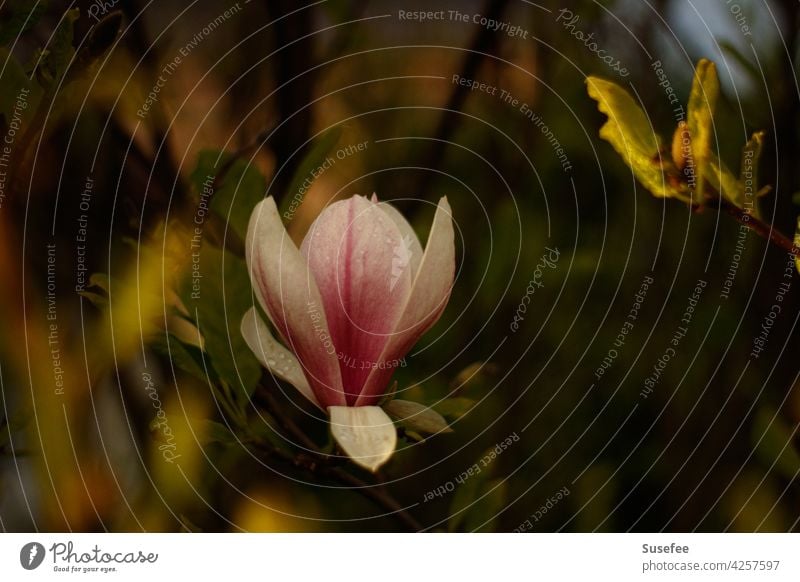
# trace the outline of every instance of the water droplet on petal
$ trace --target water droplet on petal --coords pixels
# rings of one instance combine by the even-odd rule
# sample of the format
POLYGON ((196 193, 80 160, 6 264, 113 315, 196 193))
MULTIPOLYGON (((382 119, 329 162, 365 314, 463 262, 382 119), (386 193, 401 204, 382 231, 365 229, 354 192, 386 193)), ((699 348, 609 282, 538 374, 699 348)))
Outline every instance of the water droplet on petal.
POLYGON ((275 360, 271 359, 270 359, 266 361, 269 366, 274 366, 276 364, 275 360))

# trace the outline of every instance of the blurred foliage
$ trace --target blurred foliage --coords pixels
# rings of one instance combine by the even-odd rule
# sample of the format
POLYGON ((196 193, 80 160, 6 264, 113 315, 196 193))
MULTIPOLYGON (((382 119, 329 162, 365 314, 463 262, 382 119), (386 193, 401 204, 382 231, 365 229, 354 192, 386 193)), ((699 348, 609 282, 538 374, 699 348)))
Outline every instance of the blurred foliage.
MULTIPOLYGON (((498 3, 502 18, 520 24, 541 42, 483 33, 476 25, 413 26, 393 18, 356 21, 410 7, 330 2, 300 10, 290 2, 250 2, 195 46, 188 43, 221 13, 216 3, 201 2, 176 20, 181 7, 164 2, 136 17, 145 3, 121 1, 119 9, 93 19, 87 2, 5 2, 0 10, 0 135, 19 124, 0 205, 0 318, 5 324, 0 340, 0 522, 6 530, 217 531, 385 531, 420 528, 445 531, 513 531, 529 520, 532 531, 798 530, 800 395, 797 388, 797 277, 785 252, 750 232, 740 249, 739 225, 722 211, 743 209, 744 173, 734 174, 723 160, 753 160, 752 182, 777 185, 775 193, 757 186, 753 217, 777 232, 792 233, 799 225, 791 194, 800 190, 800 105, 787 80, 795 68, 778 44, 764 43, 752 57, 732 33, 700 43, 705 31, 687 20, 678 0, 655 3, 669 30, 643 8, 622 2, 575 2, 571 9, 632 72, 624 81, 556 21, 528 6, 498 3), (287 228, 297 241, 330 198, 373 193, 396 204, 420 234, 427 232, 438 196, 448 195, 458 224, 459 278, 444 316, 396 370, 396 400, 420 403, 394 412, 404 439, 377 480, 338 456, 324 419, 286 385, 261 369, 238 333, 242 314, 254 304, 244 259, 244 237, 251 208, 266 195, 274 195, 284 211, 327 158, 336 160, 312 180, 287 228), (709 281, 685 337, 648 399, 639 392, 673 337, 698 279, 709 281), (556 267, 544 270, 517 332, 509 329, 547 247, 560 251, 556 267), (665 145, 677 122, 648 55, 657 55, 688 115, 665 145), (621 346, 618 337, 647 276, 654 278, 621 346), (782 307, 758 358, 750 353, 776 303, 782 307), (493 95, 452 82, 465 72, 499 90, 493 95), (696 184, 688 185, 682 141, 689 134, 696 184), (141 110, 162 75, 165 80, 148 113, 141 110), (368 144, 358 155, 336 155, 357 142, 368 144), (733 271, 730 295, 719 298, 723 282, 733 271), (552 141, 556 139, 573 169, 567 171, 552 141)), ((787 1, 778 10, 792 56, 800 49, 796 28, 800 7, 787 1)), ((486 13, 489 8, 476 2, 460 10, 486 13)))

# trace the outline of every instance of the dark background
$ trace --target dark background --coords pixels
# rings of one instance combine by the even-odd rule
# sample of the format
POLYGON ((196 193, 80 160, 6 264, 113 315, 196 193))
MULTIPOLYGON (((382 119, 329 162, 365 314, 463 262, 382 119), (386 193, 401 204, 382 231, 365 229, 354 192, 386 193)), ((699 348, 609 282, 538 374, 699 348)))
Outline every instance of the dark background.
MULTIPOLYGON (((744 35, 729 4, 675 1, 531 3, 518 1, 440 3, 251 1, 200 41, 171 75, 145 119, 137 115, 166 64, 233 3, 204 1, 119 2, 104 34, 82 1, 72 44, 97 48, 67 70, 68 85, 48 92, 14 151, 14 169, 0 213, 0 381, 0 527, 5 530, 389 531, 411 529, 574 531, 785 531, 798 529, 798 278, 784 276, 788 256, 750 232, 727 299, 720 296, 735 255, 739 224, 714 210, 696 213, 680 202, 653 198, 597 133, 605 119, 585 92, 585 75, 603 76, 637 93, 657 133, 669 141, 676 121, 650 64, 659 59, 684 104, 698 58, 713 59, 720 73, 723 94, 715 117, 716 150, 735 171, 742 147, 753 130, 767 131, 759 179, 775 188, 761 203, 765 220, 791 237, 797 221, 798 95, 795 65, 800 7, 795 1, 736 3, 753 34, 744 35), (433 405, 451 421, 454 432, 416 443, 404 438, 394 459, 374 478, 341 461, 327 468, 296 459, 296 446, 281 456, 243 439, 236 425, 267 423, 282 435, 293 426, 323 447, 327 428, 266 373, 237 418, 221 402, 220 389, 186 372, 162 331, 170 325, 166 287, 184 289, 192 267, 187 233, 200 196, 194 174, 201 150, 233 151, 261 175, 237 182, 240 203, 270 195, 285 204, 316 145, 333 135, 332 151, 367 140, 366 152, 343 159, 316 181, 288 228, 298 243, 318 211, 333 198, 376 192, 408 215, 424 242, 437 198, 448 195, 458 227, 459 276, 448 309, 395 375, 403 397, 433 405), (88 215, 87 272, 111 274, 113 283, 93 300, 74 292, 80 195, 90 174, 95 181, 88 215), (514 38, 472 23, 400 21, 397 11, 421 9, 481 14, 522 27, 528 38, 514 38), (708 282, 687 332, 649 397, 639 394, 678 326, 698 279, 708 282), (151 373, 182 457, 179 464, 167 463, 141 376, 151 373), (48 316, 48 244, 56 245, 54 290, 64 391, 55 391, 48 316), (594 373, 608 354, 646 275, 653 279, 638 317, 612 365, 598 381, 594 373), (501 98, 453 84, 453 74, 503 88, 541 117, 552 137, 501 98), (556 19, 563 7, 580 17, 575 24, 630 71, 621 78, 556 19), (546 268, 518 332, 509 327, 546 246, 560 250, 556 268, 546 268), (514 433, 520 438, 452 492, 425 501, 426 494, 450 483, 514 433), (759 358, 750 354, 783 281, 792 283, 759 358), (561 144, 572 168, 564 171, 551 141, 561 144), (392 502, 409 518, 389 515, 392 502), (106 292, 116 308, 103 309, 106 292)), ((49 46, 68 2, 51 2, 33 28, 5 45, 21 64, 35 62, 40 48, 49 46)), ((222 271, 205 273, 207 288, 222 289, 219 312, 239 309, 248 284, 222 271)), ((242 242, 218 215, 203 228, 207 243, 241 257, 242 242)), ((223 343, 238 333, 235 320, 228 326, 199 328, 223 343)), ((235 338, 230 344, 233 361, 252 368, 251 354, 237 351, 235 338)), ((3 99, 15 96, 5 70, 3 99)))

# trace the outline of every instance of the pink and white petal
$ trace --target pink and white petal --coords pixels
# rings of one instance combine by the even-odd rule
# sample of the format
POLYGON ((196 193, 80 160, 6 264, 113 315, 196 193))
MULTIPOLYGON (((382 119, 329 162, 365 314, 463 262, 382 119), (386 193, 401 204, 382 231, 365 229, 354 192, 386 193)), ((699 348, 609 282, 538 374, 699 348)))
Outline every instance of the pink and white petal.
POLYGON ((379 358, 391 333, 396 327, 407 301, 412 279, 408 265, 403 266, 397 258, 398 250, 403 248, 403 238, 399 228, 379 206, 360 196, 355 197, 332 204, 313 223, 301 246, 301 251, 306 258, 320 291, 331 337, 339 358, 343 386, 347 396, 347 404, 352 405, 358 397, 371 369, 379 364, 379 358))
POLYGON ((241 323, 241 332, 248 346, 262 365, 274 375, 294 386, 298 391, 316 406, 321 407, 309 383, 297 358, 287 349, 275 340, 266 324, 259 315, 256 308, 252 307, 245 314, 241 323))
POLYGON ((396 448, 397 436, 395 427, 391 419, 381 408, 376 406, 354 407, 343 407, 335 406, 328 409, 330 416, 331 430, 334 437, 343 450, 356 464, 373 472, 390 459, 396 448))
POLYGON ((324 406, 345 405, 345 400, 338 360, 329 340, 328 324, 319 290, 305 260, 286 232, 272 196, 256 205, 249 223, 246 240, 246 258, 256 296, 278 332, 299 361, 318 402, 324 406))
MULTIPOLYGON (((385 362, 401 359, 430 327, 439 319, 449 299, 455 275, 455 235, 452 217, 452 211, 445 196, 438 203, 425 251, 402 315, 396 327, 378 360, 385 362)), ((383 393, 393 372, 392 368, 386 369, 377 368, 371 372, 357 401, 354 406, 365 406, 375 404, 383 393)))
POLYGON ((377 203, 379 208, 385 212, 393 221, 399 229, 402 235, 403 247, 399 253, 401 263, 410 265, 411 280, 415 277, 420 265, 423 253, 423 248, 416 233, 404 216, 392 205, 387 202, 377 202, 377 198, 373 198, 377 203))

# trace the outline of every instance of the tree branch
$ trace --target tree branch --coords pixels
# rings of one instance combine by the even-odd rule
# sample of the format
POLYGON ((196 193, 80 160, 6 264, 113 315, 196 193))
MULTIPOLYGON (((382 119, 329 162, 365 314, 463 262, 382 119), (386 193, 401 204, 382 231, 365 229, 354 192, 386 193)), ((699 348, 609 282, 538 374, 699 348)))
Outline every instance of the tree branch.
POLYGON ((309 454, 302 452, 295 455, 273 447, 262 441, 257 441, 258 445, 272 455, 294 466, 302 468, 317 475, 330 478, 352 488, 358 493, 369 499, 388 512, 400 521, 411 531, 417 532, 422 530, 423 526, 394 499, 384 486, 374 483, 368 483, 340 467, 332 466, 336 458, 321 451, 317 445, 287 416, 278 412, 279 404, 269 390, 265 389, 257 392, 272 415, 281 422, 283 427, 309 454))
POLYGON ((739 223, 753 231, 760 236, 795 257, 800 256, 800 247, 796 246, 792 240, 769 224, 748 213, 728 200, 718 195, 716 197, 708 199, 706 206, 711 208, 724 210, 729 215, 736 219, 739 223))
MULTIPOLYGON (((462 111, 467 98, 471 92, 469 88, 456 83, 451 93, 439 119, 437 127, 433 133, 435 137, 430 143, 425 159, 421 163, 422 168, 441 168, 448 143, 455 132, 462 117, 455 112, 462 111)), ((459 78, 474 79, 483 60, 485 54, 490 53, 498 41, 499 36, 487 27, 481 27, 475 34, 470 43, 459 72, 459 78)), ((481 13, 492 21, 500 21, 509 4, 510 0, 486 0, 483 4, 481 13)), ((411 190, 415 196, 425 196, 433 175, 429 172, 424 172, 411 190)))

